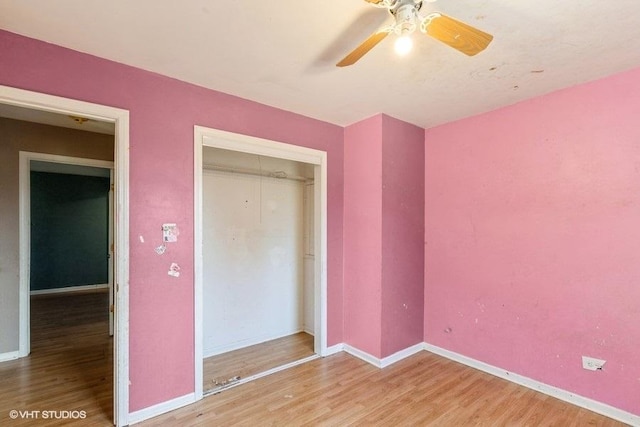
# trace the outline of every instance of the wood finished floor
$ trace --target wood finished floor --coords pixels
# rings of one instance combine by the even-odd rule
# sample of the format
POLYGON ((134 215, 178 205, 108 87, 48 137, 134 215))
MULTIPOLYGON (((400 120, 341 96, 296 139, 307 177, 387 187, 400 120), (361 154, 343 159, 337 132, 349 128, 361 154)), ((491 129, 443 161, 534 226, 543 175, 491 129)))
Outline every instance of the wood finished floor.
POLYGON ((381 370, 344 353, 312 361, 205 398, 194 404, 144 422, 140 426, 413 426, 604 426, 623 426, 624 424, 427 352, 422 352, 381 370))
POLYGON ((90 293, 58 294, 31 297, 31 355, 25 358, 0 363, 0 426, 112 425, 112 340, 108 334, 108 292, 92 292, 90 293), (74 421, 54 419, 57 413, 46 419, 41 415, 36 418, 10 419, 10 410, 25 411, 86 411, 86 418, 74 421))
MULTIPOLYGON (((422 352, 382 370, 344 353, 312 361, 205 398, 199 402, 144 422, 139 426, 488 426, 620 426, 624 424, 426 352, 422 352)), ((69 309, 55 296, 34 298, 32 302, 32 356, 0 364, 0 426, 32 426, 71 425, 110 426, 112 407, 112 347, 107 332, 106 298, 78 295, 79 299, 69 309), (33 419, 11 420, 8 412, 12 410, 85 410, 88 418, 78 421, 33 419)))
POLYGON ((305 358, 314 355, 314 341, 313 336, 303 332, 295 334, 211 357, 204 359, 203 368, 203 388, 205 392, 219 388, 225 384, 229 384, 229 379, 234 377, 245 378, 265 372, 271 369, 291 363, 305 358))

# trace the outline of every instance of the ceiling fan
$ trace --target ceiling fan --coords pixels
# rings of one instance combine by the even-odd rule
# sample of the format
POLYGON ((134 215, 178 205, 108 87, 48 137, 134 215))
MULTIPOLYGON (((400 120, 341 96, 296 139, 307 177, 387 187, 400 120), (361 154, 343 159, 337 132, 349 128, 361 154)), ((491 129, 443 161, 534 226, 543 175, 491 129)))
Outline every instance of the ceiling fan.
MULTIPOLYGON (((411 48, 412 42, 410 36, 419 26, 421 32, 430 36, 469 56, 473 56, 485 49, 492 40, 493 36, 469 25, 437 12, 424 16, 419 13, 423 5, 422 0, 364 0, 374 6, 387 9, 394 19, 393 23, 378 30, 336 64, 339 67, 352 65, 390 34, 395 33, 398 37, 396 44, 396 51, 400 54, 407 53, 411 48)), ((436 0, 425 0, 424 2, 431 2, 436 0)))

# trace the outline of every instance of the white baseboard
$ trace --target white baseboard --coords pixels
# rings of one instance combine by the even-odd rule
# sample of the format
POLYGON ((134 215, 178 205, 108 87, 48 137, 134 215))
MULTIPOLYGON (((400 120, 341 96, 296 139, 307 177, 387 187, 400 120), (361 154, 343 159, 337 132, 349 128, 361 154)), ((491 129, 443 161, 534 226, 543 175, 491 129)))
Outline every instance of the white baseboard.
POLYGON ((343 344, 343 350, 347 353, 364 361, 376 367, 381 368, 381 360, 371 355, 348 344, 343 344))
POLYGON ((133 412, 129 414, 129 425, 135 424, 171 411, 196 402, 195 393, 191 393, 186 395, 146 408, 133 412))
POLYGON ((42 295, 49 294, 68 293, 84 291, 108 289, 110 285, 106 284, 97 284, 95 285, 69 286, 67 287, 57 288, 38 290, 34 290, 30 291, 30 295, 42 295))
POLYGON ((321 356, 326 357, 344 351, 344 344, 340 343, 329 347, 327 347, 325 353, 321 356))
POLYGON ((407 358, 424 350, 424 343, 419 343, 412 346, 397 352, 380 360, 382 369, 404 359, 407 358))
POLYGON ((344 346, 344 351, 369 363, 381 369, 384 368, 424 350, 424 343, 419 343, 417 344, 402 350, 384 358, 380 359, 345 343, 344 346))
POLYGON ((589 410, 633 426, 640 426, 640 416, 633 414, 611 406, 541 382, 505 370, 442 348, 424 342, 424 349, 430 352, 504 379, 520 385, 537 391, 589 410))
POLYGON ((4 362, 6 361, 18 359, 20 355, 19 351, 12 351, 14 352, 10 352, 0 353, 0 362, 4 362))

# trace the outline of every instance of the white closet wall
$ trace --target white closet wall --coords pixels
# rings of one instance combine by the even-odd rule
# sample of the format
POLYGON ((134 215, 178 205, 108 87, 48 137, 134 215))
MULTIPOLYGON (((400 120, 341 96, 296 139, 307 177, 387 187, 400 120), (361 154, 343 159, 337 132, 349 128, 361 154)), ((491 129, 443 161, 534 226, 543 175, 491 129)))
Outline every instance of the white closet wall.
MULTIPOLYGON (((209 170, 205 167, 203 175, 203 355, 207 357, 313 328, 313 312, 305 314, 309 306, 313 307, 313 269, 305 274, 308 255, 304 244, 309 237, 305 235, 305 183, 300 181, 248 174, 209 170), (308 315, 312 321, 304 321, 308 315)), ((233 161, 227 161, 228 168, 237 167, 233 161)), ((263 158, 258 167, 268 166, 263 158)))

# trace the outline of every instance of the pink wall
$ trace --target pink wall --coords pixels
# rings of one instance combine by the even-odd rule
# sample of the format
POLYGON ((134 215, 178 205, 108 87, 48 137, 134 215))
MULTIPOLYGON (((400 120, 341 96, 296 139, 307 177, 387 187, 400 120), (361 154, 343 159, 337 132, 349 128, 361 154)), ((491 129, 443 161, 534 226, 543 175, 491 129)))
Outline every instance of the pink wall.
POLYGON ((423 246, 424 220, 424 131, 417 127, 381 114, 345 128, 344 182, 345 210, 344 252, 345 336, 346 343, 377 358, 383 358, 422 341, 424 250, 423 246))
POLYGON ((130 111, 130 377, 130 410, 134 411, 193 392, 193 348, 193 125, 201 125, 323 150, 328 152, 328 345, 342 343, 342 304, 343 128, 123 65, 6 32, 0 30, 0 84, 122 108, 130 111), (177 222, 181 232, 179 242, 172 245, 163 257, 156 255, 153 248, 160 238, 159 229, 162 222, 177 222), (177 279, 166 275, 169 262, 177 262, 181 267, 181 276, 177 279), (146 243, 139 242, 142 234, 146 243))
POLYGON ((131 112, 131 213, 130 320, 131 411, 193 392, 193 124, 207 126, 324 150, 329 153, 328 319, 329 345, 345 342, 380 358, 423 339, 427 342, 640 415, 640 369, 636 363, 640 338, 639 286, 640 220, 640 127, 633 122, 640 108, 640 69, 424 132, 424 182, 421 172, 422 152, 416 139, 423 131, 382 114, 343 129, 339 127, 0 30, 0 84, 124 108, 131 112), (180 239, 163 258, 152 252, 160 223, 178 222, 181 232, 180 239), (422 181, 424 185, 424 289, 419 286, 422 257, 414 232, 420 229, 422 181), (607 359, 604 372, 587 372, 580 367, 581 354, 607 359), (179 280, 166 275, 168 257, 182 266, 179 280), (421 304, 424 290, 424 321, 421 304))
POLYGON ((382 238, 382 138, 381 130, 382 116, 378 115, 347 127, 344 132, 344 282, 344 298, 345 316, 344 337, 346 343, 376 357, 381 358, 381 338, 382 292, 381 288, 382 238))
POLYGON ((424 283, 424 130, 408 123, 383 115, 382 120, 383 145, 382 150, 382 247, 383 251, 382 268, 382 356, 385 357, 423 341, 424 283))
POLYGON ((425 131, 425 160, 425 341, 507 370, 640 415, 640 368, 639 361, 640 329, 640 170, 640 69, 591 83, 575 87, 489 113, 425 131), (604 371, 594 372, 581 368, 582 354, 607 360, 604 371))

